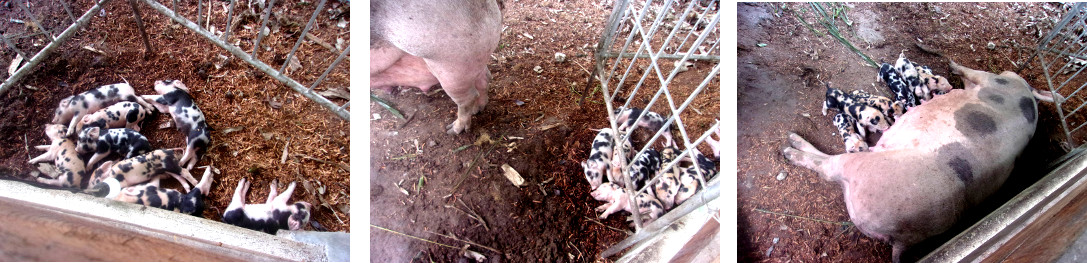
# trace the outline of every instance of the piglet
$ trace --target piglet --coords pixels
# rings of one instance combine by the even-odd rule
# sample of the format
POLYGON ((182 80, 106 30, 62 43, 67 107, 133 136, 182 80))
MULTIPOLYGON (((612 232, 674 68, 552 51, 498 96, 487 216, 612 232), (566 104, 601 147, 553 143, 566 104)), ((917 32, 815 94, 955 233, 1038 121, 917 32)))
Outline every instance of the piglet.
POLYGON ((203 150, 210 144, 210 137, 204 115, 197 106, 188 92, 188 87, 179 80, 161 80, 155 82, 155 90, 161 95, 142 95, 143 99, 149 101, 161 112, 169 112, 177 129, 183 134, 187 136, 187 146, 179 163, 191 170, 198 161, 198 151, 203 150))
POLYGON ((121 102, 84 116, 81 121, 84 129, 87 127, 97 127, 105 129, 118 128, 128 128, 140 132, 139 122, 152 114, 152 108, 143 106, 137 103, 131 102, 121 102))
POLYGON ((169 175, 178 180, 186 191, 190 189, 189 184, 196 184, 197 180, 190 174, 188 169, 179 166, 178 157, 182 148, 159 149, 114 163, 108 161, 95 170, 88 189, 84 191, 91 195, 113 199, 120 194, 122 188, 146 182, 156 177, 169 175))
POLYGON ((902 105, 908 110, 920 104, 910 87, 904 79, 901 73, 892 65, 887 63, 883 63, 880 68, 877 81, 878 79, 886 83, 889 88, 895 96, 895 101, 902 102, 902 105))
MULTIPOLYGON (((655 133, 664 126, 665 120, 661 115, 651 111, 645 111, 645 115, 640 118, 637 117, 643 115, 643 110, 638 108, 629 108, 621 107, 616 110, 616 122, 622 124, 618 127, 619 131, 628 132, 627 128, 639 127, 646 128, 655 133)), ((661 136, 665 138, 667 144, 674 144, 670 128, 665 128, 661 136)))
POLYGON ((870 106, 862 104, 854 104, 846 107, 845 113, 856 119, 858 131, 862 136, 866 136, 864 131, 865 127, 870 131, 885 131, 890 128, 891 125, 889 121, 880 109, 870 106))
POLYGON ((82 154, 85 153, 95 153, 87 162, 88 170, 98 162, 107 157, 112 153, 117 153, 127 159, 150 152, 152 149, 146 137, 135 130, 126 128, 108 129, 103 134, 99 127, 87 127, 80 133, 77 145, 77 151, 82 154))
POLYGON ((610 128, 602 128, 594 139, 588 160, 581 162, 585 176, 593 190, 603 182, 604 173, 608 171, 609 167, 610 159, 613 153, 613 130, 610 128))
POLYGON ((68 128, 65 134, 70 137, 82 128, 81 121, 84 116, 115 103, 119 101, 132 101, 149 108, 151 106, 140 97, 136 96, 133 88, 128 83, 119 83, 104 86, 62 99, 59 104, 55 112, 52 122, 55 124, 68 124, 68 128))
POLYGON ((229 224, 249 229, 275 234, 279 229, 298 230, 308 223, 310 215, 311 204, 301 201, 291 204, 287 204, 288 200, 295 189, 295 182, 290 183, 286 190, 278 195, 276 193, 276 184, 273 180, 266 204, 245 204, 245 198, 250 185, 243 177, 239 182, 231 202, 222 217, 222 221, 229 224))
POLYGON ((868 146, 864 136, 858 133, 856 121, 852 116, 843 113, 839 113, 834 116, 833 123, 837 128, 845 146, 846 151, 850 153, 868 151, 868 146))
POLYGON ((150 182, 144 184, 126 187, 122 189, 120 194, 112 198, 118 201, 143 205, 182 213, 197 216, 201 215, 205 206, 203 200, 210 190, 210 186, 214 179, 212 173, 214 167, 207 167, 199 183, 195 185, 193 189, 187 193, 183 194, 175 189, 164 189, 159 186, 160 178, 156 177, 152 178, 150 182))
POLYGON ((853 105, 852 96, 838 89, 830 87, 829 83, 825 83, 826 87, 825 98, 823 105, 822 112, 824 116, 827 115, 827 109, 834 109, 842 112, 846 105, 853 105))
POLYGON ((679 175, 679 188, 675 196, 674 204, 677 206, 687 200, 700 190, 702 186, 701 183, 697 178, 698 174, 697 166, 693 167, 690 167, 684 170, 682 174, 679 175))
MULTIPOLYGON (((614 183, 605 183, 590 193, 593 198, 599 201, 606 201, 607 203, 596 208, 597 211, 604 211, 599 218, 604 219, 610 215, 621 210, 634 213, 634 209, 630 205, 630 192, 626 189, 614 183)), ((642 223, 646 223, 651 220, 657 218, 664 213, 663 205, 654 197, 651 194, 643 192, 637 196, 636 200, 639 213, 647 214, 648 218, 642 223)))
POLYGON ((632 162, 630 169, 630 177, 635 188, 633 189, 642 189, 648 180, 654 176, 661 166, 661 155, 656 149, 647 149, 636 157, 632 162))
POLYGON ((82 188, 82 180, 87 173, 83 156, 80 156, 76 150, 76 142, 63 136, 67 128, 62 124, 46 125, 46 135, 51 139, 52 143, 46 147, 39 146, 35 148, 40 149, 46 148, 47 152, 31 160, 30 163, 32 164, 44 161, 53 160, 60 174, 52 175, 55 178, 35 178, 38 182, 55 186, 64 187, 71 187, 82 188))
POLYGON ((914 64, 906 58, 903 51, 896 62, 895 66, 896 70, 900 73, 903 79, 916 98, 919 102, 931 100, 931 95, 926 85, 921 81, 920 74, 914 64))

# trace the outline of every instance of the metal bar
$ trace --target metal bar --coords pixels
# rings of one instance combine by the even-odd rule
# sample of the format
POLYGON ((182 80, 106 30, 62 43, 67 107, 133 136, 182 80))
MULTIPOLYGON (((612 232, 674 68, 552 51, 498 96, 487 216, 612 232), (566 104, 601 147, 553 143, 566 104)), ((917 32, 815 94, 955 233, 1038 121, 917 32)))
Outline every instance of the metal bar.
POLYGON ((311 16, 311 17, 303 31, 298 35, 298 39, 292 49, 287 56, 282 66, 279 70, 279 72, 283 72, 287 67, 293 56, 305 38, 306 33, 312 28, 312 25, 319 14, 326 2, 326 0, 321 0, 318 5, 316 9, 311 16))
POLYGON ((45 39, 49 42, 55 41, 55 40, 51 33, 45 29, 42 25, 41 21, 37 19, 37 18, 28 8, 26 4, 22 4, 16 3, 27 15, 30 20, 34 22, 35 26, 42 32, 46 34, 45 39))
POLYGON ((61 33, 58 37, 43 48, 23 66, 20 68, 0 85, 0 96, 7 92, 13 85, 35 69, 36 66, 43 61, 45 57, 52 53, 53 50, 62 45, 81 28, 101 9, 103 5, 111 0, 101 0, 93 6, 74 23, 61 33))
MULTIPOLYGON (((596 78, 602 82, 605 82, 604 78, 597 75, 602 73, 604 58, 602 55, 606 47, 610 46, 613 41, 620 19, 625 11, 627 6, 627 0, 618 0, 613 5, 615 9, 611 13, 607 19, 604 34, 597 45, 596 51, 594 54, 594 69, 588 80, 588 84, 583 90, 583 94, 589 94, 589 92, 592 87, 593 79, 596 78)), ((607 83, 603 83, 600 85, 607 85, 607 83)))
POLYGON ((12 42, 11 41, 3 32, 0 32, 0 37, 7 46, 15 51, 16 53, 24 58, 28 58, 28 56, 12 42))
MULTIPOLYGON (((626 50, 629 46, 633 39, 636 34, 633 23, 631 25, 631 31, 628 35, 623 45, 619 50, 622 52, 626 50)), ((640 11, 636 11, 638 12, 638 18, 633 18, 635 10, 629 9, 625 10, 631 10, 631 21, 640 20, 646 16, 648 8, 644 8, 640 11)), ((611 76, 613 76, 615 71, 618 67, 620 60, 616 60, 611 69, 606 75, 606 79, 610 82, 611 76)), ((618 87, 625 81, 626 75, 624 73, 624 77, 619 80, 618 81, 615 89, 614 94, 618 94, 621 87, 618 87)), ((634 59, 632 59, 630 65, 628 65, 627 72, 629 72, 633 66, 634 59)), ((646 5, 650 4, 646 1, 646 5)), ((620 21, 626 21, 625 19, 620 21)))
POLYGON ((633 235, 602 252, 599 257, 606 258, 619 252, 645 239, 653 236, 678 219, 708 204, 720 196, 720 176, 717 176, 704 188, 682 204, 676 207, 670 212, 647 225, 633 235))
POLYGON ((237 47, 223 41, 206 30, 202 29, 197 25, 191 21, 171 11, 161 4, 154 0, 141 0, 161 13, 193 31, 218 46, 231 53, 238 58, 250 64, 259 70, 265 72, 268 76, 276 79, 292 89, 300 93, 304 96, 325 107, 346 121, 350 121, 350 113, 344 110, 339 109, 340 105, 336 104, 321 96, 306 90, 306 88, 296 81, 288 77, 281 74, 273 68, 266 64, 249 56, 246 52, 237 47))
POLYGON ((226 25, 223 35, 221 37, 222 40, 227 41, 229 38, 233 16, 233 12, 236 4, 236 0, 230 0, 230 4, 228 10, 226 25))
POLYGON ((308 91, 311 91, 322 82, 331 71, 346 57, 350 50, 350 45, 348 45, 332 63, 314 83, 309 87, 308 91))
POLYGON ((73 24, 76 20, 76 18, 72 12, 70 7, 65 0, 57 0, 62 6, 65 11, 70 18, 73 22, 73 24))
MULTIPOLYGON (((272 6, 274 6, 275 0, 270 0, 268 4, 266 5, 264 13, 262 16, 261 26, 258 29, 258 35, 255 41, 251 57, 257 58, 257 53, 260 48, 260 43, 262 39, 265 35, 265 30, 267 26, 269 16, 272 10, 272 6)), ((270 29, 269 32, 270 35, 270 29)))
POLYGON ((198 25, 201 20, 202 22, 203 14, 203 0, 197 0, 198 4, 197 17, 196 21, 198 25))
POLYGON ((177 6, 177 0, 173 0, 172 3, 171 11, 174 11, 176 14, 177 6))
POLYGON ((347 102, 339 107, 339 110, 343 110, 350 105, 350 101, 347 102))
MULTIPOLYGON (((1061 127, 1064 132, 1066 136, 1066 143, 1069 145, 1075 145, 1068 127, 1066 118, 1062 108, 1063 101, 1059 100, 1055 100, 1055 104, 1059 119, 1061 120, 1061 127)), ((1052 76, 1049 68, 1050 64, 1045 62, 1047 61, 1045 54, 1038 57, 1039 61, 1043 68, 1043 73, 1048 87, 1051 93, 1056 94, 1060 94, 1055 88, 1053 84, 1053 76, 1052 76)), ((1036 53, 1041 53, 1041 48, 1036 53)))
POLYGON ((135 18, 137 27, 138 28, 145 46, 146 51, 144 55, 145 60, 149 58, 153 52, 152 46, 149 42, 149 38, 145 30, 144 26, 142 22, 142 17, 140 12, 137 6, 136 0, 128 0, 129 3, 133 11, 133 14, 135 18))

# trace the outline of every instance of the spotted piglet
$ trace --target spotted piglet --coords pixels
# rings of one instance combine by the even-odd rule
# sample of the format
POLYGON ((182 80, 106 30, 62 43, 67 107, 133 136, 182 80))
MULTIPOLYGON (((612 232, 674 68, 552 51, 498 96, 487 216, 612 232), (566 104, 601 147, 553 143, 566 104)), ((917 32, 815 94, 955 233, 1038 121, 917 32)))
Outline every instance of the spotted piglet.
POLYGON ((152 108, 143 106, 137 103, 131 102, 121 102, 84 116, 81 121, 84 129, 87 127, 97 127, 105 129, 118 128, 126 128, 134 130, 138 132, 141 130, 139 123, 148 116, 152 115, 152 108))
POLYGON ((148 206, 182 213, 197 216, 201 215, 205 206, 203 200, 210 190, 211 183, 213 182, 212 167, 207 167, 204 172, 203 176, 199 182, 192 190, 185 194, 173 189, 164 189, 159 186, 160 178, 155 176, 151 181, 147 183, 123 188, 120 194, 113 198, 118 201, 148 206))
POLYGON ((850 93, 850 95, 853 99, 854 103, 866 105, 876 108, 881 111, 889 123, 893 124, 894 120, 906 112, 902 102, 894 101, 886 97, 871 94, 862 90, 855 90, 850 93))
POLYGON ((918 71, 922 84, 926 86, 932 95, 940 95, 945 94, 953 88, 946 78, 936 75, 932 71, 930 67, 911 62, 918 71))
POLYGON ((610 159, 613 153, 614 144, 612 139, 613 131, 611 128, 602 128, 598 133, 594 139, 588 160, 581 162, 585 176, 593 190, 596 189, 599 185, 603 183, 603 179, 604 173, 610 169, 609 165, 611 161, 610 159))
POLYGON ((87 174, 86 166, 83 160, 83 156, 80 156, 76 150, 76 142, 64 136, 67 128, 62 124, 46 125, 46 134, 53 142, 49 145, 44 147, 40 146, 36 147, 38 149, 46 149, 47 152, 31 160, 31 164, 52 160, 57 169, 59 174, 48 176, 55 176, 52 178, 36 178, 37 182, 62 187, 71 187, 82 188, 82 180, 87 174))
POLYGON ((135 130, 126 128, 107 129, 103 134, 100 127, 87 127, 80 133, 77 146, 77 151, 82 154, 85 153, 95 153, 87 162, 88 169, 92 169, 98 162, 107 157, 112 153, 117 153, 127 159, 150 152, 152 149, 147 138, 135 130))
POLYGON ((131 101, 136 102, 145 107, 152 107, 140 97, 135 95, 134 89, 128 83, 119 83, 104 86, 62 99, 54 113, 53 124, 68 124, 68 128, 65 134, 70 137, 82 128, 81 121, 84 116, 115 103, 121 101, 131 101))
POLYGON ((633 160, 630 169, 630 177, 635 188, 636 189, 642 189, 648 180, 653 177, 658 170, 660 170, 661 164, 661 155, 657 150, 651 149, 645 149, 647 150, 637 156, 633 160))
MULTIPOLYGON (((604 219, 616 212, 623 210, 634 213, 634 209, 630 205, 630 191, 617 184, 608 182, 603 184, 595 190, 590 193, 595 200, 608 202, 596 208, 596 211, 603 211, 599 218, 604 219)), ((636 200, 639 213, 647 214, 649 218, 653 219, 657 218, 664 213, 663 205, 654 197, 650 194, 646 193, 642 193, 637 196, 636 200)))
POLYGON ((188 92, 188 87, 179 80, 161 80, 155 82, 155 90, 161 95, 142 95, 143 99, 149 101, 161 112, 169 112, 177 129, 183 134, 187 136, 184 154, 179 161, 182 166, 192 169, 198 161, 198 151, 204 150, 210 143, 210 137, 204 115, 197 106, 188 92))
POLYGON ((883 63, 880 68, 877 80, 884 81, 895 96, 895 101, 899 101, 907 110, 920 104, 912 90, 903 77, 901 73, 892 65, 887 63, 883 63))
POLYGON ((903 51, 903 53, 901 53, 895 65, 896 70, 899 72, 909 88, 913 93, 916 99, 920 102, 928 101, 931 97, 928 88, 920 79, 920 74, 914 64, 906 58, 903 51))
MULTIPOLYGON (((616 119, 617 123, 621 123, 618 129, 621 131, 628 132, 627 128, 639 127, 646 128, 655 133, 664 126, 665 120, 661 115, 651 111, 645 111, 645 115, 640 118, 637 117, 643 114, 643 110, 638 108, 629 108, 621 107, 616 110, 616 119)), ((665 139, 667 144, 674 144, 670 128, 665 128, 661 136, 665 139)))
POLYGON ((827 115, 827 109, 834 109, 842 112, 845 106, 853 104, 853 97, 846 93, 838 89, 830 87, 829 83, 825 83, 826 87, 826 92, 822 112, 824 116, 827 115))
POLYGON ((295 188, 295 182, 290 183, 286 190, 278 195, 276 193, 276 182, 272 183, 267 201, 263 204, 245 204, 245 198, 250 185, 243 177, 239 182, 231 202, 222 217, 222 221, 229 224, 249 229, 275 234, 279 229, 300 230, 310 219, 311 204, 304 202, 296 202, 292 204, 286 204, 295 188))
POLYGON ((105 162, 95 170, 89 187, 85 192, 92 195, 109 199, 115 199, 121 192, 123 188, 150 181, 154 178, 168 175, 178 180, 186 191, 190 190, 189 184, 197 184, 197 180, 190 174, 188 169, 179 166, 179 158, 182 148, 159 149, 114 163, 110 161, 105 162))
POLYGON ((678 175, 681 171, 678 163, 669 168, 665 169, 667 165, 677 158, 680 151, 672 146, 667 146, 660 151, 661 155, 661 165, 662 169, 658 172, 658 181, 654 184, 653 189, 655 197, 660 201, 664 209, 671 209, 674 204, 674 197, 679 188, 678 175))
POLYGON ((868 146, 864 136, 860 135, 857 128, 856 121, 852 116, 842 113, 838 113, 833 120, 834 124, 838 129, 840 135, 845 145, 846 151, 850 153, 868 151, 868 146))
POLYGON ((877 108, 862 104, 853 104, 846 107, 845 113, 856 119, 857 127, 858 131, 862 136, 866 136, 864 130, 866 127, 868 131, 885 131, 890 128, 891 125, 888 119, 883 115, 882 111, 877 108))

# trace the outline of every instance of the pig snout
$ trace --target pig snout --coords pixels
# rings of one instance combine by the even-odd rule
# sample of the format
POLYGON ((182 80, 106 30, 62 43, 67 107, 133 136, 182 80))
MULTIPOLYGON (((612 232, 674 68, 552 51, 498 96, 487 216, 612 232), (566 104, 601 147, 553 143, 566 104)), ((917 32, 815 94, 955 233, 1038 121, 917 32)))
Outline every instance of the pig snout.
POLYGON ((446 126, 448 134, 458 134, 470 128, 471 116, 482 110, 488 102, 487 87, 490 80, 490 73, 487 67, 492 51, 498 44, 501 28, 501 14, 497 3, 493 0, 481 1, 456 0, 451 3, 417 0, 407 4, 397 1, 380 0, 371 3, 372 42, 371 49, 371 88, 384 88, 396 86, 413 86, 425 89, 438 83, 457 105, 456 121, 446 126))

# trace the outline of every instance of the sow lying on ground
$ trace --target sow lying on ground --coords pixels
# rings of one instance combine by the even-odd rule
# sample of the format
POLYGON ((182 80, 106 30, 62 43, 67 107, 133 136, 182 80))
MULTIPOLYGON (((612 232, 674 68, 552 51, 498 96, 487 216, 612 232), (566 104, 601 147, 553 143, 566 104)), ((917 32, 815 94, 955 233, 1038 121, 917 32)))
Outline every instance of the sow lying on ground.
POLYGON ((1011 172, 1016 159, 1033 136, 1037 123, 1037 105, 1035 98, 1052 102, 1052 97, 1034 90, 1017 74, 1006 71, 998 75, 966 68, 952 62, 951 67, 954 73, 961 75, 966 89, 956 89, 914 108, 902 115, 868 152, 848 153, 830 156, 818 150, 798 135, 790 133, 788 139, 790 146, 783 150, 784 157, 794 164, 816 171, 826 180, 838 182, 845 191, 845 201, 851 221, 866 235, 892 244, 894 260, 898 261, 902 252, 909 247, 950 228, 966 209, 979 203, 1000 187, 1011 172))

